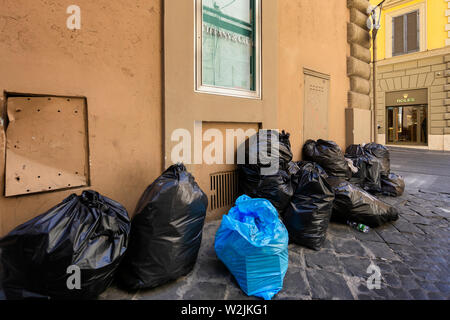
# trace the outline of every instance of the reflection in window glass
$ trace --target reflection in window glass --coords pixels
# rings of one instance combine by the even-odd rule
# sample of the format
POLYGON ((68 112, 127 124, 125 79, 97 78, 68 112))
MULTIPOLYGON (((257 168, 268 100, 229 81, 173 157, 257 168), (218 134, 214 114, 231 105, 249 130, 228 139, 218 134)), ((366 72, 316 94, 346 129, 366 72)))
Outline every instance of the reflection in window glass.
POLYGON ((396 144, 428 144, 428 136, 427 123, 428 119, 427 114, 427 106, 412 106, 410 107, 389 107, 387 111, 388 135, 388 142, 396 144))
POLYGON ((202 85, 250 91, 255 91, 255 0, 202 0, 202 7, 202 85))

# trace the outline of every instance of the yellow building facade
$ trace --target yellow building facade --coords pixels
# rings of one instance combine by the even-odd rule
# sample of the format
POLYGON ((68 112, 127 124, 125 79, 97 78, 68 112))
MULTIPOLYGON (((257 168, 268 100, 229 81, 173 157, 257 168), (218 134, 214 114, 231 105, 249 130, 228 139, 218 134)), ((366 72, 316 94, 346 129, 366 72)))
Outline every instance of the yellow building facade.
MULTIPOLYGON (((376 89, 376 115, 378 127, 378 142, 390 145, 414 147, 435 150, 450 150, 450 14, 450 0, 385 0, 381 14, 381 28, 377 34, 376 89)), ((377 5, 380 0, 371 0, 371 5, 377 5)))

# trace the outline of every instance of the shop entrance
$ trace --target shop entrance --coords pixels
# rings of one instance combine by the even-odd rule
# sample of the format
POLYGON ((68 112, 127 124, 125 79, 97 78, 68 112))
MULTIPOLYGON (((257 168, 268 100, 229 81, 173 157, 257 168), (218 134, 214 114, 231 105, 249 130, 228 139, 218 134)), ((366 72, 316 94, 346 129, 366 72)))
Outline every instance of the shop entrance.
POLYGON ((405 144, 428 145, 428 110, 427 105, 419 105, 421 106, 387 107, 388 137, 388 142, 391 144, 405 144))
POLYGON ((386 120, 387 124, 386 129, 387 141, 389 144, 418 145, 422 145, 426 146, 428 143, 428 89, 416 89, 414 90, 409 90, 386 93, 386 120))

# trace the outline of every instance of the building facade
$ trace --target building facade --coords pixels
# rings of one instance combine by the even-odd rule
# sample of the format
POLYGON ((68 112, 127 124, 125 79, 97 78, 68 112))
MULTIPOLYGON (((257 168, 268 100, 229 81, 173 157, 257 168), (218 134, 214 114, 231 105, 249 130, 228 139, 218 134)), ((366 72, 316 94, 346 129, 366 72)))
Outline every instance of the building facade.
MULTIPOLYGON (((411 1, 387 0, 383 6, 381 21, 381 28, 378 35, 377 44, 376 115, 378 127, 378 142, 390 145, 403 146, 436 150, 450 150, 450 5, 450 1, 444 0, 417 0, 411 1)), ((370 1, 375 5, 378 1, 370 1)))
MULTIPOLYGON (((369 0, 236 0, 167 0, 94 1, 82 0, 32 1, 0 0, 0 89, 3 93, 0 102, 0 235, 4 235, 18 225, 50 209, 72 193, 93 189, 123 204, 132 216, 138 200, 145 188, 180 156, 210 199, 208 219, 215 219, 226 213, 236 196, 236 164, 225 159, 226 150, 215 150, 215 160, 210 163, 201 156, 210 149, 210 143, 222 133, 264 129, 277 129, 289 131, 295 160, 300 160, 303 142, 309 138, 333 139, 343 148, 356 139, 346 139, 346 108, 370 109, 354 100, 349 107, 350 76, 346 61, 352 50, 347 34, 352 25, 351 9, 357 11, 356 18, 364 17, 369 0), (176 152, 184 142, 189 151, 176 152), (181 139, 189 135, 189 141, 181 139)), ((231 147, 236 149, 240 139, 232 135, 231 147)))

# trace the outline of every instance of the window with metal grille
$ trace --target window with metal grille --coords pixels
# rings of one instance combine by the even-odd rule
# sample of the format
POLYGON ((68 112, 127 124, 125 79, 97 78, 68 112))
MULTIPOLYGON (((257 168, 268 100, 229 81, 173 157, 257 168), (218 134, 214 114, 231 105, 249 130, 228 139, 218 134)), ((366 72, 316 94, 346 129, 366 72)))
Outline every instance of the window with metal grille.
POLYGON ((231 172, 226 172, 211 174, 210 177, 211 192, 210 197, 210 211, 212 211, 223 208, 233 206, 236 199, 238 195, 238 175, 237 171, 229 171, 231 172))
POLYGON ((420 47, 420 42, 419 38, 420 34, 419 23, 419 11, 415 11, 413 12, 398 16, 393 18, 393 34, 393 44, 392 49, 393 51, 392 56, 405 54, 419 51, 420 47))

